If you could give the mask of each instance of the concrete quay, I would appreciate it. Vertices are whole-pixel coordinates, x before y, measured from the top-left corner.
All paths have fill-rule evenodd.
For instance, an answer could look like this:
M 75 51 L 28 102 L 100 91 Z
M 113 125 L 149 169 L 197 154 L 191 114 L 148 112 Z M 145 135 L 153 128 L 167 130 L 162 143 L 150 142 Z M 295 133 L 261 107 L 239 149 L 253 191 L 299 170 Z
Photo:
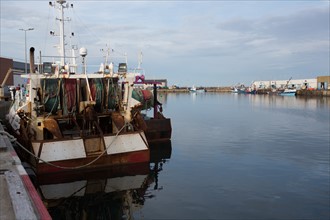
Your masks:
M 232 92 L 232 91 L 231 87 L 197 87 L 197 89 L 202 89 L 206 92 L 214 92 L 225 93 Z M 161 89 L 158 89 L 158 92 L 161 93 L 189 93 L 189 87 L 182 87 L 180 88 Z
M 326 97 L 330 97 L 330 90 L 298 90 L 297 92 L 297 96 L 309 96 Z
M 9 138 L 3 128 L 2 124 L 0 124 L 0 193 L 1 197 L 0 202 L 0 219 L 5 220 L 10 220 L 14 219 L 23 220 L 31 220 L 38 219 L 47 220 L 51 218 L 37 191 L 34 186 L 24 168 L 11 143 Z
M 314 90 L 300 89 L 302 90 L 297 90 L 297 96 L 317 97 L 330 97 L 330 90 Z M 199 87 L 203 89 L 204 89 L 205 92 L 209 92 L 226 93 L 231 93 L 232 91 L 231 87 Z M 185 87 L 181 87 L 183 88 L 167 89 L 159 89 L 158 92 L 161 93 L 189 93 L 189 88 Z M 272 90 L 268 89 L 258 89 L 256 93 L 257 94 L 267 94 Z

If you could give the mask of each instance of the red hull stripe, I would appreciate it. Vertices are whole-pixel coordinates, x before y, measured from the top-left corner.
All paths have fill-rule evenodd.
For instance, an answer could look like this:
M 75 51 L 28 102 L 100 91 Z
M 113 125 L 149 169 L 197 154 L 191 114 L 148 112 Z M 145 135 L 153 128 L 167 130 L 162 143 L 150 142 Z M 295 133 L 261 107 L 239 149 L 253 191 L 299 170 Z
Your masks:
M 87 167 L 79 169 L 84 170 L 101 168 L 114 166 L 121 165 L 127 165 L 141 163 L 150 162 L 150 153 L 148 149 L 144 151 L 130 152 L 121 154 L 111 155 L 102 156 L 98 161 Z M 77 167 L 86 164 L 96 158 L 94 157 L 88 157 L 90 158 L 77 159 L 60 161 L 56 161 L 52 162 L 54 164 L 58 166 L 67 167 Z M 63 169 L 52 166 L 45 163 L 38 163 L 37 166 L 37 175 L 50 174 L 50 173 L 68 171 L 74 171 L 74 169 Z
M 41 199 L 38 193 L 30 179 L 21 163 L 21 162 L 19 158 L 14 150 L 11 150 L 10 153 L 16 164 L 17 164 L 16 167 L 24 186 L 26 189 L 34 206 L 34 209 L 41 220 L 50 220 L 52 219 L 47 209 Z
M 36 210 L 37 210 L 38 214 L 40 219 L 45 220 L 50 220 L 52 219 L 44 204 L 38 194 L 28 175 L 21 175 L 21 179 L 22 179 L 25 186 L 28 192 Z
M 12 150 L 11 152 L 10 150 L 10 154 L 13 156 L 17 156 L 16 151 Z

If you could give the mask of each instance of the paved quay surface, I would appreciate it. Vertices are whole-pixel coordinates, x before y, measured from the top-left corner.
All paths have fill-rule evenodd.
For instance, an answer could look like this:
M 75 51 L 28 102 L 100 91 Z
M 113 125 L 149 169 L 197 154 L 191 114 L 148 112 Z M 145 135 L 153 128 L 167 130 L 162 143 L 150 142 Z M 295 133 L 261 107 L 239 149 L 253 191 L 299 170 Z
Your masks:
M 48 212 L 21 163 L 11 143 L 9 138 L 3 128 L 2 124 L 0 124 L 0 196 L 0 220 L 25 219 L 51 219 L 51 218 Z

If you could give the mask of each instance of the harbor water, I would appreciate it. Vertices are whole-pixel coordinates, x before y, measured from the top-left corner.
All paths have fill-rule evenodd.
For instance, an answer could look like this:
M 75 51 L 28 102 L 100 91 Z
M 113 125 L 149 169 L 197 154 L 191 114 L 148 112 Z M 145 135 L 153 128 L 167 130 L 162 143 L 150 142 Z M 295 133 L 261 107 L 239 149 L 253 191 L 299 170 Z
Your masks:
M 173 94 L 160 94 L 159 100 L 162 102 L 165 116 L 171 118 L 173 131 L 171 142 L 159 145 L 153 156 L 153 163 L 133 172 L 134 168 L 126 170 L 121 175 L 114 171 L 115 175 L 103 182 L 95 180 L 66 182 L 71 186 L 75 186 L 75 191 L 63 194 L 71 188 L 59 183 L 40 187 L 41 190 L 50 190 L 43 194 L 49 210 L 54 219 L 138 219 L 330 219 L 329 166 L 329 126 L 330 98 L 285 97 L 281 96 L 204 93 Z M 85 184 L 92 182 L 103 190 L 98 191 Z M 46 201 L 48 196 L 53 198 Z

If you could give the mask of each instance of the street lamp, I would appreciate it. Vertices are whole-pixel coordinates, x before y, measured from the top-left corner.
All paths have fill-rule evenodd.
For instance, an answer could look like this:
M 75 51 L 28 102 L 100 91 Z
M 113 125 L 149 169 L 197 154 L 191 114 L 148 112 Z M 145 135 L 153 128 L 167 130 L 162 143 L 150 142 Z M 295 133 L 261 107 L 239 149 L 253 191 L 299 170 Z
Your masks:
M 27 47 L 26 33 L 27 31 L 31 31 L 35 29 L 34 28 L 22 29 L 22 28 L 18 30 L 26 32 L 25 33 L 25 74 L 27 74 L 27 50 L 26 45 Z

